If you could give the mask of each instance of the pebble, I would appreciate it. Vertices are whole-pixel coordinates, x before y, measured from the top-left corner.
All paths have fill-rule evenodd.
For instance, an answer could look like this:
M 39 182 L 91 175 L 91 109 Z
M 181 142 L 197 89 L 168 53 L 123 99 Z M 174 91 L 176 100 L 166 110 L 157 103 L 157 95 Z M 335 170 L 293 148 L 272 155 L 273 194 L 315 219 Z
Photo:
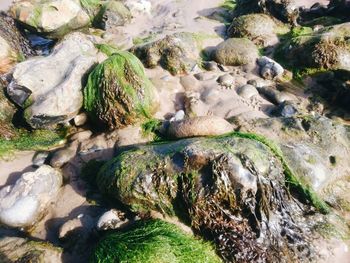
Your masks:
M 87 122 L 88 117 L 86 113 L 80 113 L 82 114 L 78 114 L 74 119 L 74 124 L 78 127 L 82 126 L 83 125 Z
M 252 85 L 248 84 L 245 85 L 240 87 L 239 87 L 237 91 L 237 94 L 242 97 L 246 99 L 248 99 L 259 94 L 258 90 Z
M 76 155 L 78 147 L 78 143 L 74 142 L 70 144 L 70 145 L 59 150 L 54 153 L 52 158 L 50 162 L 50 164 L 52 167 L 59 168 L 73 159 Z
M 217 80 L 218 83 L 222 86 L 227 88 L 231 88 L 234 84 L 235 80 L 235 78 L 229 74 L 225 74 L 225 75 L 220 76 Z

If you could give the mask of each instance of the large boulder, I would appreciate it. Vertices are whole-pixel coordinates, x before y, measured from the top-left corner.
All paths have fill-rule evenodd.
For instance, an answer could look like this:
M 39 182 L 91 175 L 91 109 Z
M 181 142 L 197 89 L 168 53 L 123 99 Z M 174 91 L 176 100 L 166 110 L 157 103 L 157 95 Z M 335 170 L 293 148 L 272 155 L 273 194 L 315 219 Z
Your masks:
M 76 116 L 83 104 L 83 100 L 82 87 L 85 75 L 97 61 L 97 50 L 89 37 L 81 33 L 72 33 L 64 38 L 54 49 L 50 55 L 45 57 L 36 57 L 18 64 L 15 68 L 13 74 L 13 78 L 7 89 L 10 98 L 21 107 L 25 109 L 24 115 L 28 123 L 34 128 L 45 128 L 59 123 L 68 121 Z
M 13 17 L 37 32 L 54 37 L 60 37 L 73 30 L 87 26 L 90 22 L 90 17 L 88 13 L 80 3 L 88 3 L 93 1 L 65 0 L 21 0 L 15 2 L 11 8 L 10 11 Z
M 273 262 L 304 261 L 315 256 L 311 242 L 311 226 L 318 221 L 316 217 L 305 215 L 305 211 L 311 211 L 310 203 L 325 213 L 327 206 L 305 185 L 299 182 L 277 148 L 262 137 L 251 134 L 234 133 L 218 137 L 186 139 L 174 142 L 140 146 L 122 153 L 102 167 L 97 177 L 97 183 L 100 191 L 126 204 L 133 212 L 146 213 L 154 210 L 170 216 L 178 216 L 190 224 L 199 233 L 215 241 L 219 254 L 228 262 Z
M 41 242 L 34 241 L 22 238 L 16 237 L 0 236 L 0 261 L 3 263 L 13 263 L 11 262 L 24 263 L 32 262 L 39 263 L 44 263 L 48 262 L 53 263 L 61 263 L 62 251 L 60 248 L 54 246 L 49 243 Z
M 301 66 L 315 68 L 320 68 L 334 70 L 341 69 L 350 70 L 350 44 L 348 38 L 350 34 L 350 22 L 329 27 L 313 32 L 312 30 L 302 29 L 305 33 L 293 37 L 290 42 L 283 44 L 284 49 L 282 51 L 285 57 L 295 66 Z
M 138 221 L 132 226 L 125 230 L 110 232 L 99 241 L 92 255 L 90 262 L 93 263 L 111 262 L 148 263 L 158 262 L 159 263 L 175 262 L 198 263 L 220 263 L 221 261 L 213 249 L 210 244 L 201 241 L 188 234 L 184 233 L 179 227 L 159 220 L 149 220 L 145 221 Z
M 225 41 L 219 44 L 216 48 L 213 54 L 213 59 L 218 63 L 225 65 L 238 66 L 255 63 L 255 62 L 259 55 L 258 50 L 254 43 L 250 40 L 245 38 L 230 38 Z
M 18 29 L 14 20 L 14 19 L 7 15 L 6 13 L 0 12 L 0 75 L 9 72 L 13 65 L 29 56 L 34 54 L 34 53 L 30 46 L 29 42 L 22 34 Z
M 193 69 L 197 62 L 200 57 L 200 50 L 198 50 L 197 44 L 195 39 L 191 33 L 184 32 L 180 33 L 175 33 L 175 34 L 166 36 L 165 38 L 148 43 L 139 45 L 132 48 L 131 50 L 143 63 L 146 67 L 153 68 L 159 64 L 173 75 L 185 73 L 189 73 Z
M 145 74 L 143 66 L 136 56 L 131 53 L 124 51 L 118 51 L 112 55 L 102 63 L 95 67 L 89 76 L 88 82 L 84 90 L 84 107 L 92 120 L 103 124 L 112 130 L 116 128 L 120 128 L 137 122 L 143 119 L 151 117 L 158 107 L 158 95 L 157 91 Z
M 277 44 L 279 41 L 278 34 L 286 33 L 289 28 L 269 16 L 265 14 L 250 14 L 234 18 L 227 32 L 229 37 L 248 38 L 256 44 L 260 46 L 271 46 Z
M 47 165 L 43 165 L 34 172 L 29 172 L 22 174 L 15 184 L 6 186 L 0 190 L 0 222 L 8 226 L 13 227 L 30 228 L 39 220 L 50 204 L 57 195 L 62 183 L 62 174 L 58 171 Z

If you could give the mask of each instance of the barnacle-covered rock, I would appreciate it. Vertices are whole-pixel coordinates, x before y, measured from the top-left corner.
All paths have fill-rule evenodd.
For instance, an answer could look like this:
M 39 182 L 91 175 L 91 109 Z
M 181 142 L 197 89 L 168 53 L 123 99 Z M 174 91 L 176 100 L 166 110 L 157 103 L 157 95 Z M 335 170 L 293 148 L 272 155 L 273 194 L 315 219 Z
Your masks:
M 290 191 L 295 192 L 304 203 L 311 203 L 321 210 L 326 209 L 325 205 L 307 186 L 300 183 L 289 168 L 278 149 L 263 138 L 250 134 L 235 133 L 218 137 L 187 139 L 174 142 L 143 146 L 122 153 L 102 167 L 96 180 L 101 191 L 129 206 L 132 211 L 142 213 L 154 210 L 172 216 L 176 215 L 190 223 L 195 230 L 214 241 L 221 256 L 228 262 L 249 262 L 302 261 L 306 254 L 309 258 L 314 256 L 310 238 L 310 225 L 313 219 L 302 218 L 302 214 L 311 207 L 291 198 Z M 300 222 L 305 220 L 309 223 Z
M 84 90 L 84 105 L 85 109 L 93 120 L 101 122 L 110 129 L 118 128 L 132 124 L 145 118 L 150 118 L 158 106 L 158 95 L 156 89 L 147 77 L 146 77 L 142 63 L 131 53 L 122 51 L 118 51 L 94 69 L 89 76 L 88 82 Z

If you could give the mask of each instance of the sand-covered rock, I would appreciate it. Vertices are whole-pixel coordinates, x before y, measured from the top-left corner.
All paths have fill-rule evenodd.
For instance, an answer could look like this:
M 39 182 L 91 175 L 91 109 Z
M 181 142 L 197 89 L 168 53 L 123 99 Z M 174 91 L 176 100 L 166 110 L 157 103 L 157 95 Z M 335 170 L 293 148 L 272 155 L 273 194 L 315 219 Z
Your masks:
M 31 227 L 39 220 L 49 205 L 57 195 L 62 183 L 62 176 L 60 172 L 46 165 L 43 165 L 34 172 L 25 173 L 18 179 L 14 185 L 8 185 L 0 190 L 0 221 L 1 223 L 11 227 Z
M 94 1 L 64 0 L 21 0 L 14 3 L 10 10 L 12 16 L 37 32 L 43 33 L 53 37 L 61 37 L 65 34 L 73 30 L 87 26 L 90 22 L 90 18 L 88 13 L 81 4 L 82 2 L 87 4 Z
M 258 50 L 254 43 L 248 39 L 242 38 L 230 38 L 225 41 L 219 44 L 216 48 L 213 55 L 213 59 L 218 63 L 225 65 L 236 66 L 244 65 L 254 63 L 258 57 Z
M 0 239 L 0 259 L 2 263 L 10 263 L 14 262 L 23 263 L 31 262 L 40 263 L 44 263 L 48 262 L 53 263 L 61 263 L 62 252 L 61 248 L 56 247 L 49 243 L 32 241 L 27 239 L 16 237 L 6 237 L 2 236 Z
M 198 49 L 196 41 L 192 34 L 187 32 L 183 32 L 179 33 L 176 33 L 172 35 L 167 35 L 165 38 L 148 43 L 139 45 L 132 48 L 131 50 L 143 63 L 146 67 L 153 68 L 160 65 L 174 75 L 184 73 L 189 73 L 193 68 L 196 64 L 199 57 L 200 52 Z
M 276 20 L 265 14 L 250 14 L 248 15 L 241 16 L 234 18 L 227 32 L 229 37 L 248 38 L 256 44 L 264 47 L 274 45 L 279 42 L 278 34 L 285 33 L 288 31 L 288 27 L 285 26 L 281 23 L 276 22 Z
M 80 33 L 72 33 L 64 38 L 54 49 L 50 55 L 45 57 L 36 57 L 23 62 L 19 64 L 15 67 L 12 80 L 7 89 L 10 98 L 20 106 L 25 109 L 24 115 L 28 123 L 34 128 L 41 128 L 51 126 L 59 123 L 68 121 L 76 116 L 83 104 L 83 98 L 82 87 L 85 75 L 97 61 L 97 50 L 87 35 Z
M 182 138 L 202 136 L 210 136 L 221 135 L 233 131 L 233 126 L 224 119 L 214 116 L 204 116 L 200 117 L 185 119 L 171 122 L 168 128 L 167 135 L 172 138 Z
M 114 54 L 94 69 L 89 76 L 88 83 L 84 90 L 84 107 L 87 112 L 93 121 L 100 122 L 110 129 L 120 128 L 146 118 L 150 118 L 158 106 L 158 96 L 157 91 L 145 74 L 142 63 L 132 53 L 121 51 Z

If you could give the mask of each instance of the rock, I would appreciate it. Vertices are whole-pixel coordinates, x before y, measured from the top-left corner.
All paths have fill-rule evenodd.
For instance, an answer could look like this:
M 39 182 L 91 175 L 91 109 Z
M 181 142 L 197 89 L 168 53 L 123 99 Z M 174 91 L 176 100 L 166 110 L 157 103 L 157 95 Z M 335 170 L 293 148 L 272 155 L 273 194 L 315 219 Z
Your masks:
M 151 10 L 152 6 L 151 2 L 148 0 L 127 0 L 129 1 L 125 1 L 126 6 L 128 7 L 132 14 L 135 13 L 140 13 L 151 14 Z
M 250 98 L 259 94 L 258 90 L 252 85 L 248 84 L 247 84 L 238 88 L 237 92 L 238 94 L 239 95 L 245 99 L 250 99 Z
M 288 33 L 288 27 L 287 27 L 273 19 L 269 16 L 265 14 L 250 14 L 248 15 L 241 16 L 234 18 L 227 32 L 229 37 L 243 38 L 247 38 L 254 42 L 256 45 L 266 47 L 275 45 L 279 43 L 278 34 Z
M 48 262 L 53 263 L 60 263 L 62 255 L 62 249 L 58 247 L 55 247 L 51 244 L 47 242 L 39 242 L 17 237 L 2 237 L 0 240 L 0 248 L 1 262 L 4 263 L 18 262 L 19 263 L 23 262 L 44 263 Z
M 231 75 L 230 74 L 226 74 L 221 76 L 217 79 L 217 82 L 222 86 L 226 88 L 232 88 L 232 86 L 233 86 L 235 82 L 235 78 Z
M 72 142 L 74 141 L 78 141 L 80 143 L 85 141 L 89 139 L 92 135 L 93 134 L 92 131 L 88 130 L 83 130 L 85 131 L 81 131 L 76 133 L 70 137 L 70 141 Z
M 78 127 L 82 126 L 87 122 L 88 118 L 87 114 L 85 113 L 81 113 L 77 115 L 74 119 L 74 124 Z
M 216 62 L 224 65 L 237 66 L 255 63 L 255 62 L 258 57 L 258 50 L 254 43 L 247 39 L 239 38 L 230 38 L 223 42 L 217 46 L 214 52 L 213 58 Z
M 196 41 L 191 33 L 183 32 L 181 33 L 175 33 L 175 34 L 166 36 L 165 38 L 141 45 L 133 47 L 131 50 L 143 63 L 146 67 L 150 68 L 154 68 L 159 64 L 165 69 L 169 71 L 173 75 L 190 73 L 197 64 L 199 57 L 200 52 L 197 47 Z
M 272 103 L 276 105 L 278 105 L 284 102 L 285 101 L 291 101 L 295 100 L 295 97 L 293 95 L 286 92 L 281 92 L 274 88 L 270 87 L 260 87 L 262 88 L 257 88 L 257 89 L 261 95 L 262 95 Z
M 297 109 L 293 103 L 289 101 L 285 101 L 278 105 L 278 107 L 272 113 L 278 117 L 287 117 L 285 118 L 291 117 L 299 113 Z
M 283 55 L 295 66 L 301 67 L 299 66 L 321 69 L 336 70 L 341 69 L 350 71 L 350 44 L 346 37 L 350 34 L 350 22 L 323 28 L 316 32 L 312 32 L 312 31 L 291 39 L 291 47 L 287 49 L 283 49 Z
M 257 60 L 257 62 L 260 67 L 260 74 L 264 79 L 273 80 L 273 79 L 282 77 L 284 70 L 282 66 L 273 60 L 265 56 L 263 56 Z
M 185 112 L 182 110 L 180 110 L 176 112 L 174 116 L 174 118 L 173 116 L 170 120 L 170 122 L 175 121 L 179 121 L 184 119 L 185 117 Z
M 225 120 L 221 118 L 214 116 L 203 116 L 201 117 L 191 118 L 178 121 L 174 121 L 170 123 L 167 133 L 168 136 L 172 138 L 181 138 L 201 136 L 208 136 L 221 135 L 233 131 L 233 126 Z
M 125 218 L 125 217 L 124 213 L 121 212 L 114 209 L 111 209 L 103 214 L 98 220 L 97 225 L 97 229 L 100 230 L 104 230 L 117 229 L 129 224 L 129 220 Z
M 180 77 L 180 83 L 186 91 L 190 91 L 199 89 L 199 84 L 197 79 L 192 75 L 188 75 Z
M 79 0 L 21 0 L 14 3 L 10 10 L 13 17 L 28 26 L 29 28 L 54 38 L 58 38 L 63 36 L 67 33 L 71 31 L 85 27 L 90 24 L 90 18 L 88 14 L 81 5 Z
M 60 123 L 68 121 L 76 116 L 82 106 L 83 101 L 82 86 L 83 77 L 97 61 L 96 55 L 97 51 L 93 44 L 86 35 L 79 33 L 73 33 L 64 38 L 54 49 L 51 55 L 44 57 L 36 57 L 20 63 L 15 67 L 12 80 L 7 89 L 8 94 L 12 100 L 20 106 L 25 109 L 24 115 L 28 123 L 34 128 L 45 128 Z
M 150 118 L 157 109 L 158 105 L 158 93 L 154 86 L 146 76 L 141 62 L 132 53 L 121 51 L 114 54 L 95 68 L 89 76 L 88 82 L 84 90 L 84 107 L 91 120 L 97 123 L 101 123 L 111 130 L 133 124 L 145 118 Z
M 39 167 L 45 164 L 45 162 L 47 159 L 49 155 L 49 152 L 39 151 L 38 153 L 37 151 L 33 157 L 32 162 L 33 166 L 38 167 Z
M 129 146 L 136 144 L 146 143 L 154 140 L 153 135 L 154 134 L 149 134 L 145 133 L 139 125 L 134 125 L 136 126 L 128 126 L 117 130 L 116 135 L 118 139 L 116 143 L 117 148 L 118 147 Z
M 43 165 L 34 172 L 25 173 L 18 179 L 14 185 L 10 185 L 5 187 L 0 190 L 0 222 L 11 227 L 32 227 L 40 218 L 48 207 L 51 201 L 53 201 L 57 194 L 62 184 L 62 176 L 60 172 L 46 165 Z
M 259 79 L 251 79 L 246 83 L 252 85 L 257 88 L 261 88 L 266 86 L 270 86 L 274 85 L 274 82 L 269 80 L 265 80 L 261 78 L 257 78 Z
M 24 37 L 22 33 L 17 27 L 15 20 L 4 12 L 0 12 L 0 75 L 3 74 L 8 73 L 15 64 L 28 57 L 35 54 L 35 53 L 31 47 L 28 40 Z
M 59 168 L 70 161 L 76 156 L 78 148 L 78 143 L 76 142 L 72 142 L 71 144 L 61 149 L 56 151 L 53 155 L 50 161 L 50 165 L 55 168 Z
M 5 94 L 5 91 L 3 86 L 2 85 L 1 78 L 0 81 L 0 139 L 4 139 L 8 140 L 15 137 L 17 133 L 13 124 L 12 125 L 12 120 L 16 110 L 15 106 L 10 103 Z
M 204 68 L 205 69 L 209 71 L 214 71 L 218 70 L 218 66 L 216 62 L 212 61 L 205 61 L 201 63 L 203 64 L 202 65 Z
M 118 1 L 112 1 L 109 1 L 103 5 L 95 19 L 94 24 L 98 25 L 98 27 L 105 31 L 112 32 L 116 30 L 116 27 L 125 25 L 126 23 L 130 22 L 131 18 L 131 14 L 129 9 L 122 2 Z
M 308 223 L 316 223 L 317 216 L 303 217 L 305 211 L 311 208 L 298 201 L 301 193 L 309 200 L 310 196 L 303 190 L 287 189 L 284 171 L 283 158 L 276 155 L 279 150 L 273 150 L 263 138 L 249 134 L 233 134 L 208 138 L 195 138 L 155 145 L 138 146 L 117 156 L 102 167 L 97 177 L 98 188 L 104 193 L 127 205 L 132 211 L 143 214 L 154 210 L 166 215 L 174 215 L 177 207 L 181 207 L 180 218 L 185 217 L 198 234 L 208 236 L 213 240 L 220 255 L 230 262 L 241 260 L 247 262 L 253 257 L 260 261 L 270 258 L 271 262 L 289 260 L 293 257 L 309 259 L 315 256 L 309 240 L 310 230 Z M 284 238 L 284 231 L 292 234 L 289 239 Z M 280 254 L 281 250 L 294 252 Z M 272 249 L 265 250 L 266 246 Z M 290 198 L 291 193 L 295 198 Z
M 102 239 L 98 243 L 93 252 L 89 262 L 96 263 L 103 261 L 108 255 L 108 259 L 112 262 L 127 262 L 132 263 L 141 262 L 145 263 L 156 262 L 205 262 L 218 263 L 222 261 L 216 254 L 214 250 L 210 244 L 195 238 L 191 235 L 187 234 L 180 228 L 173 224 L 158 220 L 148 220 L 144 221 L 138 220 L 128 229 L 121 231 L 111 231 Z

